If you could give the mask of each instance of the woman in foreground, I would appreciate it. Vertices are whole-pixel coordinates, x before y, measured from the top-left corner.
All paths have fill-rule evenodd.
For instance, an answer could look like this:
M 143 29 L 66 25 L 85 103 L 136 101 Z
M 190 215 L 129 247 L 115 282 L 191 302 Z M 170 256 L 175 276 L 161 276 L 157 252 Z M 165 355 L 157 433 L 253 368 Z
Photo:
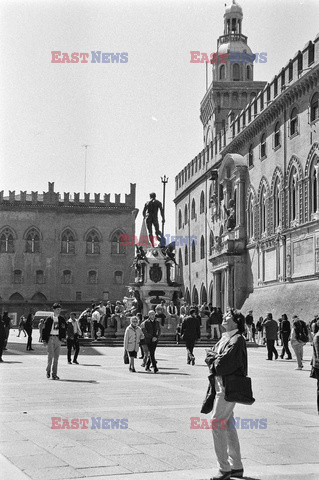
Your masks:
M 232 478 L 242 478 L 244 473 L 240 450 L 239 442 L 234 420 L 233 412 L 236 402 L 234 401 L 226 401 L 225 396 L 225 389 L 235 377 L 235 382 L 238 377 L 242 378 L 247 376 L 247 357 L 246 342 L 242 334 L 245 330 L 245 320 L 242 314 L 231 309 L 225 314 L 222 325 L 226 331 L 212 350 L 207 351 L 206 363 L 209 367 L 210 371 L 214 376 L 215 396 L 212 414 L 212 420 L 219 426 L 212 430 L 215 450 L 219 472 L 210 480 L 226 480 Z M 240 390 L 239 394 L 245 393 Z

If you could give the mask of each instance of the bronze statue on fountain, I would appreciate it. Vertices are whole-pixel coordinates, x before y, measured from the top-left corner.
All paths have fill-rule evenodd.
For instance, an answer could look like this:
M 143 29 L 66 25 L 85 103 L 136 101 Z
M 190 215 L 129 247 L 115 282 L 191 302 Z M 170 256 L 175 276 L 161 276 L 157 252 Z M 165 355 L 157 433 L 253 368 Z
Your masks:
M 162 218 L 162 223 L 165 224 L 164 212 L 162 204 L 159 200 L 156 199 L 156 195 L 154 192 L 150 194 L 150 201 L 146 202 L 143 211 L 143 218 L 145 219 L 151 245 L 154 247 L 153 225 L 154 227 L 156 236 L 161 245 L 164 238 L 159 228 L 158 217 L 158 211 L 160 211 Z

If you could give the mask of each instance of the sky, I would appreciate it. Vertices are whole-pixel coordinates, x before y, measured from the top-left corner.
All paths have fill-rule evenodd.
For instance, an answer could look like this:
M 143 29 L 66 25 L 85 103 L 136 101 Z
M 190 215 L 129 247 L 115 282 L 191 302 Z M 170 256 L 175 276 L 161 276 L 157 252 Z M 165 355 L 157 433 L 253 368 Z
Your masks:
M 84 193 L 85 161 L 84 144 L 88 145 L 87 158 L 86 191 L 92 193 L 111 193 L 111 201 L 116 193 L 129 193 L 130 183 L 137 183 L 136 205 L 140 212 L 137 218 L 137 233 L 141 224 L 141 210 L 153 190 L 162 201 L 161 175 L 169 178 L 166 188 L 166 234 L 175 232 L 174 196 L 176 174 L 203 149 L 202 126 L 199 117 L 200 103 L 205 93 L 205 64 L 190 63 L 190 51 L 215 52 L 218 36 L 222 35 L 225 0 L 129 0 L 10 1 L 0 0 L 0 190 L 9 191 L 47 191 L 49 181 L 55 183 L 55 191 Z M 319 33 L 319 1 L 312 0 L 238 0 L 244 13 L 242 33 L 248 37 L 248 44 L 253 52 L 267 52 L 267 63 L 254 65 L 254 80 L 270 81 L 299 49 Z M 58 63 L 51 63 L 52 51 L 71 52 L 127 52 L 128 63 L 89 63 Z

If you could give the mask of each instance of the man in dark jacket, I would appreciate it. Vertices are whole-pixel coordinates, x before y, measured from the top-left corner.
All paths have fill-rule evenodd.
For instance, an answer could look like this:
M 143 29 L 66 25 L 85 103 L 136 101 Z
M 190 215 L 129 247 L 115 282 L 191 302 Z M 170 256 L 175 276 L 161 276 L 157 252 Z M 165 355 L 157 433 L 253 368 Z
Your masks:
M 61 344 L 61 340 L 65 339 L 66 335 L 66 322 L 63 316 L 60 315 L 61 311 L 61 305 L 56 302 L 53 306 L 53 316 L 49 317 L 45 320 L 42 336 L 43 342 L 47 345 L 48 353 L 48 360 L 46 372 L 47 374 L 47 378 L 50 378 L 52 361 L 53 361 L 52 372 L 52 380 L 59 380 L 57 373 L 58 362 L 60 351 Z
M 213 307 L 208 322 L 210 326 L 211 330 L 211 338 L 213 339 L 215 338 L 215 334 L 216 332 L 216 337 L 218 340 L 221 336 L 220 326 L 222 322 L 220 318 L 220 315 L 216 307 Z
M 145 370 L 150 372 L 150 364 L 152 361 L 152 366 L 155 374 L 158 372 L 155 356 L 155 352 L 157 345 L 158 340 L 161 332 L 160 323 L 155 319 L 155 310 L 149 310 L 149 318 L 142 323 L 141 326 L 145 339 L 145 343 L 149 350 L 149 356 L 146 365 Z
M 3 321 L 1 314 L 0 317 L 0 362 L 3 362 L 2 356 L 5 343 L 6 336 L 5 325 Z
M 193 350 L 195 345 L 195 341 L 199 339 L 201 334 L 200 329 L 200 323 L 198 319 L 195 308 L 190 308 L 190 315 L 183 320 L 181 330 L 181 338 L 185 341 L 186 345 L 187 353 L 187 364 L 195 365 L 195 357 L 193 354 Z
M 275 355 L 275 359 L 279 358 L 278 357 L 278 353 L 275 347 L 275 342 L 277 338 L 278 326 L 277 322 L 272 318 L 272 314 L 268 313 L 266 319 L 263 324 L 264 330 L 265 330 L 268 356 L 267 360 L 272 360 L 273 358 L 273 354 Z
M 282 314 L 282 320 L 280 324 L 280 335 L 282 340 L 283 346 L 282 351 L 280 356 L 283 360 L 285 352 L 287 355 L 287 359 L 292 359 L 291 353 L 289 349 L 288 343 L 291 331 L 291 326 L 286 314 Z

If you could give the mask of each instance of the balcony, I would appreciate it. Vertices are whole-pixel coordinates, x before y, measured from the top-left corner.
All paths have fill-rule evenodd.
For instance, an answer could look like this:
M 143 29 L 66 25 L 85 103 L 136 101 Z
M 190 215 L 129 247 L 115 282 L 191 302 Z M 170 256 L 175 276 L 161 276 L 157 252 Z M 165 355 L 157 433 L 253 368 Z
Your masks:
M 219 48 L 220 45 L 231 42 L 237 42 L 241 41 L 247 44 L 247 36 L 246 36 L 242 34 L 232 33 L 230 34 L 224 35 L 219 37 L 217 47 Z

